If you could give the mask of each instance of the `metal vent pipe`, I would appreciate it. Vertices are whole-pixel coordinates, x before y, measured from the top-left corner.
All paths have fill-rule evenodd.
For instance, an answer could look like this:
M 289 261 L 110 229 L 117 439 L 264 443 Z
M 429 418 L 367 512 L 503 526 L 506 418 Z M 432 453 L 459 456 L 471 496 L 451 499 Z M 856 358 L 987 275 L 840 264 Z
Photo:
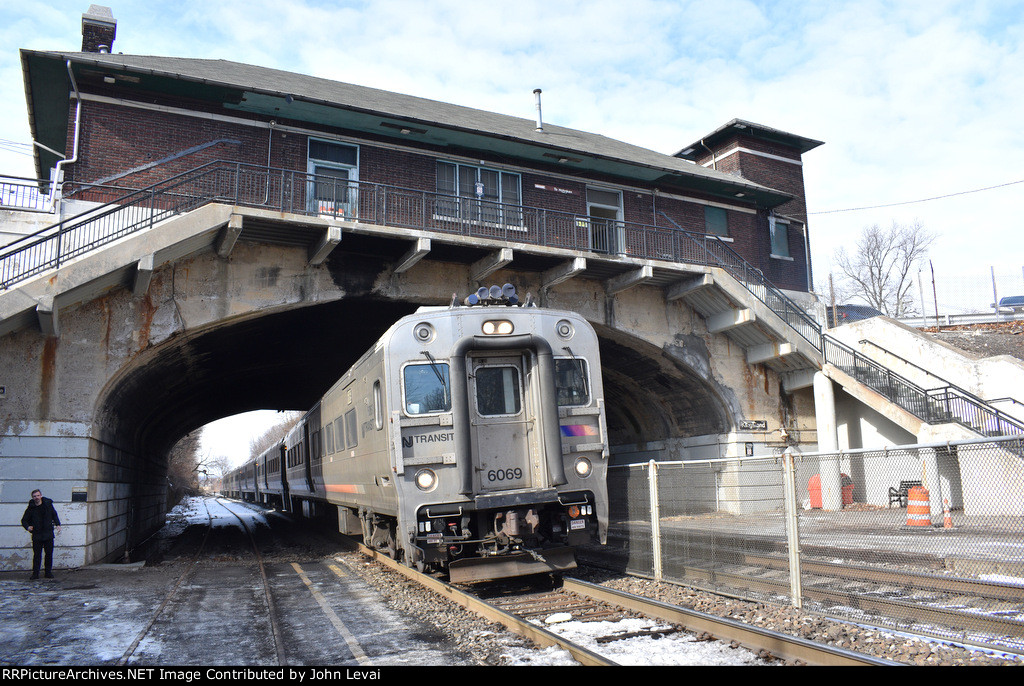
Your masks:
M 533 91 L 535 96 L 536 106 L 536 131 L 543 131 L 543 126 L 541 110 L 541 89 L 538 88 Z

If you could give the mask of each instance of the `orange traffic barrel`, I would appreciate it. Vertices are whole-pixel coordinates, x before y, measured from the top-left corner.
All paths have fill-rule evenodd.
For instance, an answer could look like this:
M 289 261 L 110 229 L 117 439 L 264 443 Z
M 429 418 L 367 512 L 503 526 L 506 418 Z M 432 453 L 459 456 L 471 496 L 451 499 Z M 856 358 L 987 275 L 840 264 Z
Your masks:
M 907 520 L 906 526 L 931 526 L 931 519 L 929 497 L 929 492 L 924 488 L 920 486 L 914 486 L 908 492 Z

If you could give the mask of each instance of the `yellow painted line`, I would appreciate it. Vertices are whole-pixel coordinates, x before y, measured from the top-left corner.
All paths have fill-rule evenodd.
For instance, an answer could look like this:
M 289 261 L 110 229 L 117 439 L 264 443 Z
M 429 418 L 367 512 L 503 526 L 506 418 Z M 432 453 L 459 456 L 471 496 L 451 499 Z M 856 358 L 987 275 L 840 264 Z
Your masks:
M 348 575 L 342 570 L 334 564 L 327 564 L 328 568 L 337 576 L 340 578 L 346 578 Z
M 314 587 L 305 573 L 297 563 L 290 563 L 300 577 L 340 636 L 345 640 L 356 660 L 362 664 L 369 663 L 369 659 L 363 651 L 357 640 L 333 610 L 320 592 Z M 341 571 L 337 569 L 336 574 Z

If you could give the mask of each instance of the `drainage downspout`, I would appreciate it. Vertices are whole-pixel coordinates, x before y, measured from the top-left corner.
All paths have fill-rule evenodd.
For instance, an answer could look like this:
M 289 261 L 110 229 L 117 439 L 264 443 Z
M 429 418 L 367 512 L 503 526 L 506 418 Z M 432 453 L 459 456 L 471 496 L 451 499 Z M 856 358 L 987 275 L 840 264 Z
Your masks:
M 562 458 L 562 448 L 555 387 L 554 360 L 551 346 L 543 339 L 531 334 L 514 336 L 492 337 L 472 336 L 463 338 L 454 345 L 449 360 L 451 371 L 454 446 L 460 472 L 461 484 L 460 493 L 467 496 L 473 493 L 474 465 L 470 435 L 471 421 L 470 416 L 467 367 L 467 355 L 470 351 L 518 348 L 527 348 L 535 351 L 538 359 L 538 371 L 540 386 L 540 425 L 543 449 L 551 487 L 567 484 Z
M 78 156 L 81 112 L 82 102 L 78 88 L 71 67 L 71 60 L 66 60 L 66 67 L 75 94 L 76 108 L 72 157 L 63 159 L 56 164 L 51 181 L 51 190 L 49 202 L 51 213 L 55 209 L 60 193 L 57 189 L 62 185 L 63 177 L 63 166 L 77 162 Z
M 716 153 L 710 148 L 705 144 L 704 139 L 701 139 L 700 143 L 712 156 L 712 169 L 717 171 L 717 164 Z
M 803 223 L 803 233 L 805 253 L 807 288 L 808 292 L 813 292 L 813 285 L 811 261 L 811 256 L 809 246 L 809 234 L 807 224 Z

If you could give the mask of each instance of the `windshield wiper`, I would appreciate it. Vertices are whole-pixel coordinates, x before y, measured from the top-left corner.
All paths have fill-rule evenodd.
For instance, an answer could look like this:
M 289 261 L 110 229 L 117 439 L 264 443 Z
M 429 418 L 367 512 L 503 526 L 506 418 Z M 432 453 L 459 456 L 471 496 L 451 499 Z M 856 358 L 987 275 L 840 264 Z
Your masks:
M 445 394 L 445 400 L 447 401 L 450 397 L 450 393 L 448 385 L 448 382 L 442 373 L 438 364 L 429 351 L 420 351 L 427 359 L 433 371 L 441 384 Z

